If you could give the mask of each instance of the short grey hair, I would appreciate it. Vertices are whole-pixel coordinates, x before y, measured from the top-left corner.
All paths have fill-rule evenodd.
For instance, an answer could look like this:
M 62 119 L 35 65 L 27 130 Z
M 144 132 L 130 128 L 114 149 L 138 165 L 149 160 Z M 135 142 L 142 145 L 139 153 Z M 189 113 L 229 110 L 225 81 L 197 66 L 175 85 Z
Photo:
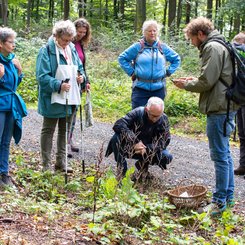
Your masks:
M 154 20 L 148 20 L 144 21 L 142 28 L 142 32 L 143 36 L 145 32 L 150 26 L 152 26 L 156 27 L 158 35 L 159 35 L 160 32 L 162 28 L 162 25 L 161 25 Z
M 161 105 L 162 107 L 163 112 L 164 110 L 164 102 L 161 98 L 157 97 L 150 97 L 148 100 L 147 104 L 146 106 L 149 111 L 151 109 L 149 108 L 153 105 Z
M 0 42 L 4 43 L 5 42 L 9 39 L 7 38 L 14 37 L 14 39 L 17 35 L 17 34 L 13 29 L 6 27 L 0 27 Z
M 52 32 L 54 36 L 59 37 L 66 35 L 69 36 L 74 37 L 76 34 L 76 30 L 75 25 L 69 20 L 65 20 L 67 21 L 62 21 L 56 22 L 53 28 Z

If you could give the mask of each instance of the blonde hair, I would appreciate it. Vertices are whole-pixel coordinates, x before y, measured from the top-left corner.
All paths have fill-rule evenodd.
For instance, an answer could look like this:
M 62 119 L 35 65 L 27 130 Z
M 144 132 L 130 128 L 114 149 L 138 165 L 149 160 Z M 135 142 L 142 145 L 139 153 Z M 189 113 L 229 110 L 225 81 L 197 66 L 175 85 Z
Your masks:
M 76 30 L 74 24 L 69 20 L 62 21 L 64 20 L 56 22 L 54 26 L 52 31 L 53 35 L 57 37 L 61 37 L 61 36 L 65 35 L 73 37 L 76 35 Z
M 86 34 L 81 40 L 81 44 L 85 46 L 86 47 L 87 47 L 91 40 L 92 33 L 91 28 L 91 26 L 89 22 L 84 18 L 80 18 L 75 21 L 74 22 L 75 28 L 77 29 L 81 27 L 87 28 L 86 29 Z
M 158 24 L 157 21 L 153 20 L 147 20 L 145 21 L 144 22 L 142 28 L 142 34 L 144 35 L 146 30 L 151 26 L 154 26 L 157 30 L 157 32 L 158 36 L 162 28 L 162 25 Z
M 192 19 L 187 25 L 184 29 L 185 36 L 188 40 L 190 36 L 196 36 L 198 35 L 198 31 L 202 31 L 203 33 L 203 34 L 207 35 L 213 31 L 214 30 L 214 26 L 212 22 L 208 18 L 202 17 L 197 17 L 199 18 Z

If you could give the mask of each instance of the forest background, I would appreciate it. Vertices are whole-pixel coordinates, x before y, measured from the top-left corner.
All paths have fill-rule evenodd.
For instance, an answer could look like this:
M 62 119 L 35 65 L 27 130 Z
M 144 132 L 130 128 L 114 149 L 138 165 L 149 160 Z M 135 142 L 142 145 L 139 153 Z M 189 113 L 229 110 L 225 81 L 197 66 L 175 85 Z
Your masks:
M 86 69 L 89 76 L 92 88 L 93 110 L 96 120 L 107 122 L 113 122 L 131 109 L 131 80 L 121 69 L 117 61 L 118 54 L 141 37 L 141 26 L 145 19 L 154 19 L 163 25 L 160 39 L 165 42 L 181 55 L 182 63 L 181 67 L 172 77 L 176 77 L 189 75 L 198 77 L 199 69 L 198 50 L 189 44 L 184 38 L 182 30 L 191 19 L 201 15 L 212 19 L 217 29 L 225 36 L 227 40 L 231 40 L 239 32 L 245 30 L 245 4 L 244 0 L 128 0 L 80 0 L 76 1 L 64 0 L 27 0 L 0 0 L 0 25 L 12 27 L 18 34 L 15 53 L 20 60 L 24 71 L 25 77 L 18 91 L 28 104 L 28 108 L 36 108 L 38 87 L 35 77 L 35 65 L 37 53 L 41 46 L 45 44 L 52 31 L 53 24 L 57 21 L 63 19 L 69 19 L 73 21 L 79 17 L 85 17 L 92 24 L 92 42 L 86 51 L 87 59 L 87 65 Z M 37 156 L 33 153 L 26 155 L 19 150 L 12 150 L 11 159 L 16 162 L 18 168 L 15 173 L 16 177 L 16 182 L 23 190 L 20 195 L 10 191 L 8 195 L 1 195 L 0 201 L 7 205 L 0 208 L 0 217 L 8 217 L 10 211 L 18 217 L 24 213 L 32 225 L 41 230 L 40 225 L 48 226 L 49 234 L 56 233 L 54 224 L 58 218 L 61 226 L 64 231 L 68 227 L 80 234 L 79 240 L 98 241 L 104 244 L 118 244 L 123 241 L 127 244 L 156 244 L 160 241 L 166 241 L 162 244 L 241 244 L 244 240 L 244 228 L 242 219 L 231 212 L 227 212 L 224 216 L 214 222 L 206 216 L 202 216 L 193 211 L 173 212 L 174 207 L 169 204 L 167 198 L 153 192 L 141 194 L 133 185 L 128 177 L 119 189 L 112 173 L 99 173 L 97 168 L 91 168 L 82 179 L 81 172 L 77 174 L 69 184 L 65 186 L 63 178 L 55 177 L 36 171 Z M 205 132 L 205 117 L 198 112 L 198 95 L 176 89 L 168 79 L 165 113 L 169 116 L 173 133 L 194 135 L 194 137 L 203 137 Z M 0 242 L 9 239 L 13 242 L 15 237 L 11 237 L 7 234 Z M 84 211 L 90 214 L 89 218 L 83 219 Z M 91 214 L 95 207 L 98 215 Z M 93 215 L 93 222 L 89 221 Z M 67 221 L 67 217 L 74 219 Z M 126 240 L 126 233 L 130 238 Z M 13 194 L 16 199 L 13 203 Z

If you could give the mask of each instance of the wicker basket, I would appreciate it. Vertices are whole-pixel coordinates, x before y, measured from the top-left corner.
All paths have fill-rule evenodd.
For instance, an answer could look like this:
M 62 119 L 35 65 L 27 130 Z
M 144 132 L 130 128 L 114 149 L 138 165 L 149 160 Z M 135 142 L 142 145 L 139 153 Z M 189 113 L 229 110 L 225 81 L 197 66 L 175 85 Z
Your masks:
M 192 181 L 188 179 L 183 179 L 185 180 L 180 181 L 177 187 L 174 189 L 167 192 L 168 193 L 170 202 L 176 206 L 176 207 L 181 208 L 185 207 L 186 208 L 195 208 L 199 206 L 204 199 L 206 195 L 207 191 L 207 189 L 205 186 L 196 184 Z M 183 183 L 189 181 L 187 182 L 191 182 L 191 185 L 183 185 Z M 188 196 L 180 196 L 184 194 L 183 193 L 188 194 Z

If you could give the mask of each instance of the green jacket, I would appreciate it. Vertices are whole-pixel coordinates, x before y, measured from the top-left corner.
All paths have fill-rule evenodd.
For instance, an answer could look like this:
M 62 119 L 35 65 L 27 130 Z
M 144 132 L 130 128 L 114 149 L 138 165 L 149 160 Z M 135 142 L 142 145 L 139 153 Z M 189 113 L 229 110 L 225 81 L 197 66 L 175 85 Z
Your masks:
M 223 36 L 216 30 L 215 30 L 210 33 L 205 41 L 200 45 L 201 71 L 198 80 L 194 80 L 187 83 L 184 88 L 188 91 L 200 93 L 199 102 L 199 109 L 201 113 L 206 114 L 225 114 L 227 109 L 226 88 L 223 84 L 219 78 L 221 77 L 227 84 L 231 84 L 232 80 L 232 64 L 228 50 L 221 44 L 215 41 L 211 42 L 212 38 L 224 40 Z M 231 111 L 237 110 L 237 106 L 231 102 L 230 112 Z
M 39 87 L 38 104 L 38 113 L 45 117 L 52 118 L 62 118 L 66 117 L 66 105 L 55 103 L 51 104 L 51 98 L 52 92 L 58 92 L 61 85 L 61 81 L 55 78 L 56 71 L 58 66 L 57 62 L 55 44 L 52 36 L 49 40 L 47 45 L 42 47 L 39 52 L 36 63 L 36 76 L 38 83 Z M 73 43 L 69 44 L 72 54 L 73 64 L 77 65 L 80 73 L 85 78 L 83 66 L 78 56 L 77 52 Z M 60 64 L 67 64 L 66 60 L 62 54 L 60 54 Z M 68 105 L 68 113 L 70 116 L 72 112 L 71 105 Z

